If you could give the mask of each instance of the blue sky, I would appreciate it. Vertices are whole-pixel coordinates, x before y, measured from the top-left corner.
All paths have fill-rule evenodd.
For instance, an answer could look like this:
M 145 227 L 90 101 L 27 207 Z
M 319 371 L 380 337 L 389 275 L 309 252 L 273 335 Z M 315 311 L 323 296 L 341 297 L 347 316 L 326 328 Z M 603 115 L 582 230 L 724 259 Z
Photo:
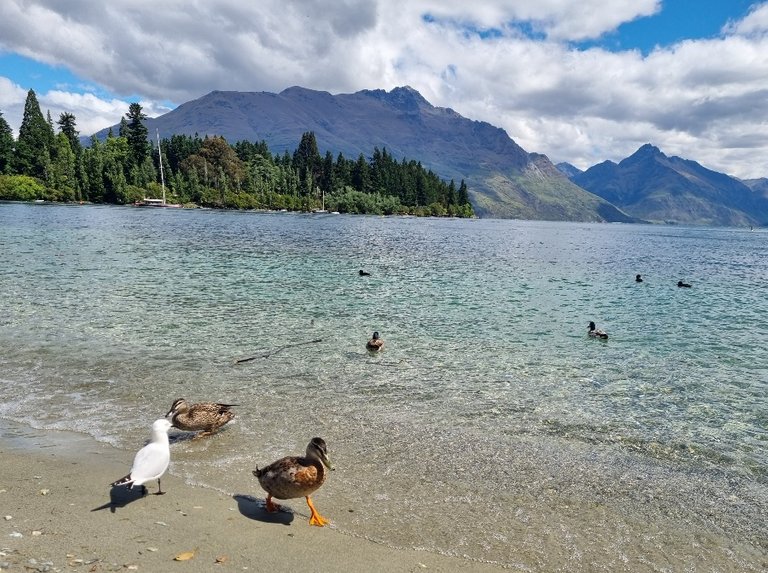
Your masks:
M 87 82 L 77 77 L 63 66 L 51 66 L 20 55 L 15 53 L 5 53 L 0 56 L 0 74 L 11 79 L 16 83 L 28 89 L 33 89 L 37 93 L 43 93 L 55 89 L 63 89 L 69 91 L 91 91 L 105 97 L 110 95 L 107 91 L 93 83 Z
M 599 40 L 583 45 L 598 45 L 613 51 L 637 49 L 648 55 L 656 46 L 669 47 L 683 40 L 712 38 L 719 36 L 724 25 L 730 20 L 737 20 L 743 18 L 755 2 L 751 0 L 668 0 L 662 3 L 662 9 L 654 15 L 638 19 L 622 24 L 615 33 L 609 33 Z
M 155 116 L 214 90 L 278 92 L 295 85 L 337 93 L 411 85 L 435 106 L 450 107 L 466 117 L 498 125 L 527 151 L 547 154 L 554 162 L 567 161 L 583 169 L 607 159 L 619 161 L 647 142 L 667 153 L 693 159 L 713 169 L 742 177 L 768 176 L 768 106 L 763 95 L 768 88 L 768 0 L 488 0 L 471 4 L 458 0 L 352 0 L 331 4 L 317 0 L 264 0 L 257 5 L 223 0 L 192 4 L 179 0 L 157 4 L 129 1 L 63 3 L 56 0 L 4 0 L 0 5 L 0 111 L 14 130 L 19 129 L 27 90 L 34 89 L 44 111 L 75 113 L 81 134 L 87 135 L 118 122 L 131 102 L 139 101 L 148 115 Z

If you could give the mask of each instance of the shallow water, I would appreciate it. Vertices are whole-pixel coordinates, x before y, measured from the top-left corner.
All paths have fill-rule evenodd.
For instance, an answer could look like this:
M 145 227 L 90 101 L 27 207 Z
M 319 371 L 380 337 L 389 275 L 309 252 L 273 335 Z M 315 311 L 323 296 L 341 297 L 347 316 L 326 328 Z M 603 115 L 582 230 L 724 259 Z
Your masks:
M 250 471 L 283 455 L 301 453 L 312 436 L 324 437 L 337 470 L 314 498 L 318 509 L 340 530 L 394 546 L 419 548 L 531 570 L 681 570 L 694 562 L 716 570 L 762 570 L 766 563 L 768 519 L 768 356 L 764 350 L 768 334 L 768 232 L 736 229 L 225 212 L 0 203 L 0 389 L 4 393 L 0 417 L 41 428 L 74 430 L 132 451 L 177 397 L 238 403 L 236 420 L 212 439 L 174 442 L 172 471 L 190 482 L 229 492 L 263 496 Z M 364 342 L 376 329 L 387 342 L 382 354 L 369 355 Z M 611 334 L 606 342 L 585 336 L 589 319 Z M 286 504 L 306 516 L 303 500 Z M 690 290 L 675 287 L 680 278 L 694 285 Z

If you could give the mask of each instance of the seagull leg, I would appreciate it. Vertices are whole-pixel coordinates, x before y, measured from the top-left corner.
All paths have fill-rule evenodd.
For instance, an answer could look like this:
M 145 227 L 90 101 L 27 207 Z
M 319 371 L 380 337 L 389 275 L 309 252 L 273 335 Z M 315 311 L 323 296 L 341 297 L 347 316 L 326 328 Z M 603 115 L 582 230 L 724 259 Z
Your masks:
M 318 513 L 313 504 L 309 496 L 306 496 L 306 500 L 311 512 L 309 523 L 311 525 L 319 526 L 322 527 L 330 522 L 324 518 Z
M 161 488 L 160 478 L 158 478 L 158 493 L 157 491 L 156 495 L 163 495 L 165 492 L 162 491 Z

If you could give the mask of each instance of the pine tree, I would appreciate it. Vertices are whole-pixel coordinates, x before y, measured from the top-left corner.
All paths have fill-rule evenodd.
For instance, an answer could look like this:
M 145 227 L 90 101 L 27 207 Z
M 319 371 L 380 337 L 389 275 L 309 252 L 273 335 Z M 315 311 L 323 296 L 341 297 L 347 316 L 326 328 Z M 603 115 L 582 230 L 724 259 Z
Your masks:
M 87 181 L 84 181 L 83 194 L 83 199 L 97 203 L 103 202 L 105 196 L 106 190 L 104 182 L 104 153 L 105 144 L 100 141 L 94 136 L 92 136 L 90 145 L 83 151 L 84 159 L 84 169 Z M 111 129 L 107 137 L 110 139 Z
M 320 176 L 317 182 L 321 190 L 327 194 L 330 194 L 334 189 L 335 184 L 334 169 L 334 160 L 331 152 L 327 150 L 322 166 Z
M 468 195 L 468 189 L 466 183 L 462 178 L 458 192 L 457 204 L 461 205 L 468 204 L 470 203 Z
M 0 174 L 10 173 L 12 158 L 13 158 L 14 142 L 13 132 L 6 120 L 2 116 L 2 112 L 0 112 Z
M 322 167 L 322 158 L 319 153 L 315 135 L 312 131 L 303 134 L 298 147 L 293 155 L 293 167 L 298 170 L 300 180 L 305 181 L 310 180 L 309 187 L 312 188 L 319 177 Z
M 141 166 L 150 155 L 151 149 L 150 144 L 147 137 L 148 131 L 143 122 L 147 117 L 142 111 L 142 106 L 138 103 L 131 103 L 128 112 L 125 117 L 127 121 L 124 127 L 121 122 L 121 135 L 126 136 L 130 150 L 130 157 L 134 166 Z
M 447 191 L 444 196 L 444 205 L 456 205 L 458 201 L 457 197 L 457 193 L 454 180 L 452 178 L 448 187 Z
M 27 95 L 22 122 L 20 128 L 14 156 L 14 173 L 45 179 L 47 174 L 45 169 L 50 165 L 51 157 L 54 146 L 54 134 L 51 126 L 43 115 L 34 91 L 30 89 Z
M 81 147 L 79 139 L 79 133 L 76 128 L 76 117 L 71 113 L 65 112 L 60 114 L 59 120 L 56 122 L 59 127 L 61 133 L 65 134 L 69 141 L 71 150 L 78 156 L 80 153 Z
M 363 192 L 370 192 L 370 187 L 371 183 L 370 178 L 370 169 L 364 155 L 361 152 L 351 171 L 352 186 L 357 190 Z
M 61 132 L 56 137 L 56 148 L 55 159 L 52 164 L 51 169 L 51 184 L 57 190 L 59 199 L 66 201 L 75 201 L 77 184 L 76 177 L 76 157 L 71 148 L 69 139 L 65 133 Z

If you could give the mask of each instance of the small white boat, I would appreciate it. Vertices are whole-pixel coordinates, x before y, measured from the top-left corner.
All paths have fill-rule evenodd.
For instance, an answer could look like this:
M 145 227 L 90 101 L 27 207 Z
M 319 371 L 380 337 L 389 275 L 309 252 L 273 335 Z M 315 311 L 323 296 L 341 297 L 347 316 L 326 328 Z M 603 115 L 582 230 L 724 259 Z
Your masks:
M 322 190 L 321 193 L 321 208 L 319 209 L 313 209 L 311 212 L 315 214 L 326 214 L 329 212 L 325 209 L 324 198 L 324 190 Z M 317 190 L 320 191 L 319 187 Z
M 183 205 L 166 203 L 166 198 L 164 180 L 164 175 L 162 159 L 162 154 L 160 144 L 159 131 L 156 131 L 157 135 L 159 165 L 160 169 L 162 192 L 162 199 L 150 198 L 145 198 L 141 201 L 136 201 L 133 206 L 148 207 L 175 208 L 181 208 Z
M 151 207 L 174 208 L 180 208 L 183 206 L 179 204 L 174 204 L 166 203 L 165 199 L 145 198 L 141 201 L 134 202 L 134 206 L 145 207 Z

